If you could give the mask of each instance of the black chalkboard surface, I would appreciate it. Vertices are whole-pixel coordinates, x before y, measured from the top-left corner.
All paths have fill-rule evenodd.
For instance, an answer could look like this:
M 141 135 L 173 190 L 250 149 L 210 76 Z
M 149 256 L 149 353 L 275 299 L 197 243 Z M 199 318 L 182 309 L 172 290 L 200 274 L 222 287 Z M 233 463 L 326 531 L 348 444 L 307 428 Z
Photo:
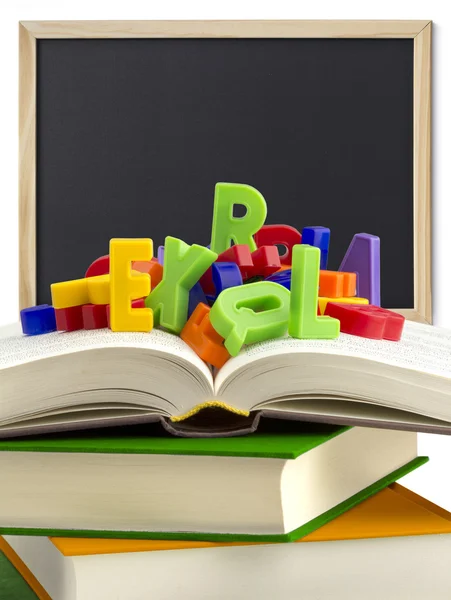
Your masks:
M 53 282 L 82 277 L 90 262 L 108 251 L 108 240 L 113 237 L 152 237 L 156 248 L 168 234 L 192 243 L 208 244 L 210 240 L 214 186 L 219 181 L 246 183 L 258 188 L 268 202 L 268 223 L 288 223 L 300 229 L 307 225 L 323 225 L 332 228 L 329 269 L 337 269 L 355 232 L 372 233 L 381 237 L 382 306 L 393 308 L 414 307 L 413 217 L 413 39 L 212 39 L 37 39 L 36 231 L 37 303 L 50 302 L 49 287 Z

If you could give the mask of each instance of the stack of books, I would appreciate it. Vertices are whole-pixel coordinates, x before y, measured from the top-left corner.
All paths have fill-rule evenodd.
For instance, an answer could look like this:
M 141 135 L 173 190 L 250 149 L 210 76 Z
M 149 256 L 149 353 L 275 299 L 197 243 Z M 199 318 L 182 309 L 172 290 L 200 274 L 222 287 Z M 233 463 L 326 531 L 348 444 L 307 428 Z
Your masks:
M 395 483 L 293 544 L 257 544 L 233 542 L 218 543 L 202 541 L 152 540 L 7 536 L 0 541 L 0 589 L 4 600 L 53 600 L 61 598 L 75 600 L 185 599 L 189 600 L 273 598 L 340 599 L 347 600 L 356 598 L 402 600 L 448 600 L 450 596 L 449 558 L 451 554 L 451 514 Z
M 451 334 L 435 328 L 406 322 L 403 338 L 398 344 L 343 335 L 334 341 L 281 339 L 264 342 L 245 349 L 217 372 L 211 371 L 180 339 L 164 332 L 116 334 L 103 329 L 25 338 L 10 332 L 0 340 L 0 544 L 0 598 L 5 599 L 87 600 L 309 598 L 322 599 L 337 598 L 450 599 L 451 515 L 395 482 L 428 460 L 417 453 L 417 430 L 451 432 Z

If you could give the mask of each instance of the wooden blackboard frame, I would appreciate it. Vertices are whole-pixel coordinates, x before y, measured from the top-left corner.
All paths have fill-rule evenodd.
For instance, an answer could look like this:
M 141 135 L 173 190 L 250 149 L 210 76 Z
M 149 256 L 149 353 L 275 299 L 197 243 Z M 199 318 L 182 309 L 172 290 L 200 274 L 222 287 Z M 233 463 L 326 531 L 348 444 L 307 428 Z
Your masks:
M 342 21 L 32 21 L 19 22 L 19 297 L 20 309 L 36 303 L 36 81 L 36 39 L 117 38 L 316 38 L 412 38 L 414 43 L 413 140 L 414 266 L 414 307 L 396 310 L 412 320 L 430 324 L 432 320 L 431 265 L 431 44 L 432 22 L 428 21 Z

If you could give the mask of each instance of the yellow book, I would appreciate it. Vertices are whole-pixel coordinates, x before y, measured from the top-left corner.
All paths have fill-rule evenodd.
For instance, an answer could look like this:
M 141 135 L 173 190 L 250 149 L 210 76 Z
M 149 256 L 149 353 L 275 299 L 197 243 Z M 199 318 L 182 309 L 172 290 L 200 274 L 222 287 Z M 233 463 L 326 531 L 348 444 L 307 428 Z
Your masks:
M 451 598 L 451 575 L 449 567 L 451 550 L 451 514 L 418 495 L 395 483 L 312 533 L 292 544 L 242 543 L 221 543 L 194 541 L 63 538 L 8 536 L 0 539 L 0 548 L 33 589 L 40 600 L 104 600 L 118 598 L 129 600 L 175 598 L 183 589 L 182 599 L 257 598 L 294 597 L 295 590 L 303 590 L 305 597 L 326 598 L 433 598 L 437 600 Z M 371 590 L 367 583 L 373 573 Z M 356 595 L 347 596 L 351 588 Z

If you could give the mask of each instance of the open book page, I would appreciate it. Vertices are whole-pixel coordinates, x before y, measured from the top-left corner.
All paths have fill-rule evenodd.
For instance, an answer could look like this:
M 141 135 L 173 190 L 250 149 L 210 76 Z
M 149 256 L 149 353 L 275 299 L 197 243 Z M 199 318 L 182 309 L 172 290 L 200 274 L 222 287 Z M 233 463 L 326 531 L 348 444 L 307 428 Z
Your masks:
M 235 376 L 238 371 L 245 368 L 257 360 L 280 356 L 281 354 L 314 353 L 354 357 L 358 358 L 451 379 L 451 331 L 427 325 L 406 321 L 402 338 L 399 342 L 394 342 L 382 340 L 375 340 L 341 333 L 338 339 L 332 340 L 304 340 L 286 337 L 259 343 L 249 346 L 242 350 L 238 356 L 230 359 L 218 373 L 215 379 L 215 392 L 218 396 L 222 386 Z
M 0 371 L 12 367 L 38 360 L 89 350 L 105 348 L 134 348 L 151 350 L 155 353 L 165 354 L 172 360 L 178 362 L 185 361 L 191 364 L 193 368 L 198 370 L 211 386 L 213 386 L 212 374 L 208 366 L 177 336 L 154 328 L 150 333 L 143 333 L 113 332 L 108 329 L 88 330 L 61 333 L 57 332 L 35 336 L 25 336 L 21 334 L 16 334 L 14 329 L 1 328 L 0 333 Z M 14 335 L 8 335 L 11 331 Z M 6 335 L 2 335 L 4 331 Z
M 0 340 L 7 337 L 23 335 L 21 326 L 20 322 L 17 322 L 1 326 L 0 329 Z
M 28 428 L 39 426 L 50 427 L 95 419 L 103 422 L 116 418 L 137 418 L 144 414 L 171 416 L 178 413 L 185 413 L 199 403 L 211 398 L 213 393 L 213 377 L 209 367 L 177 336 L 155 329 L 149 333 L 112 332 L 107 329 L 61 333 L 56 332 L 37 336 L 12 335 L 0 338 L 0 428 L 11 429 L 15 423 L 21 423 Z M 99 410 L 104 414 L 101 420 Z

